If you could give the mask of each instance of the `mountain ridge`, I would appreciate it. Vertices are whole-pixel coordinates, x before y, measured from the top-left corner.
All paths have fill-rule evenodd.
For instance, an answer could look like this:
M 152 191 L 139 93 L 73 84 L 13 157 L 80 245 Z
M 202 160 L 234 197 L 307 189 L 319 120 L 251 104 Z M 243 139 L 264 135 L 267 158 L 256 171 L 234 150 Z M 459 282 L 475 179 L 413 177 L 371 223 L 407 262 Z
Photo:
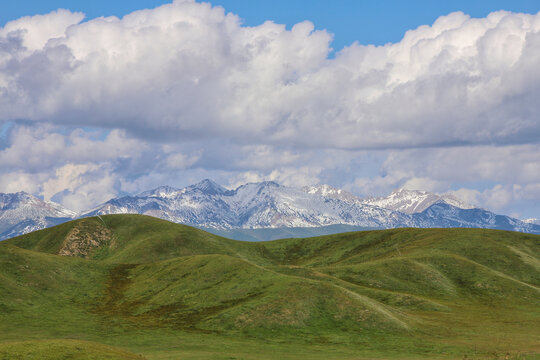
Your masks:
M 299 229 L 321 228 L 320 234 L 326 234 L 329 226 L 342 225 L 357 229 L 362 228 L 384 229 L 402 227 L 467 227 L 490 228 L 533 233 L 540 233 L 540 226 L 533 221 L 525 222 L 503 215 L 498 215 L 487 210 L 473 207 L 448 194 L 439 195 L 423 191 L 399 189 L 385 197 L 362 199 L 344 190 L 325 185 L 300 188 L 287 187 L 271 181 L 244 184 L 234 189 L 227 189 L 209 179 L 180 189 L 168 186 L 162 186 L 134 195 L 128 195 L 112 199 L 90 210 L 77 213 L 70 211 L 55 203 L 43 201 L 27 193 L 0 194 L 0 240 L 50 226 L 76 218 L 110 214 L 143 214 L 178 223 L 183 223 L 227 235 L 236 234 L 235 230 L 243 229 L 245 234 L 258 229 L 298 229 L 287 233 L 300 236 L 307 232 Z M 275 238 L 269 234 L 266 240 Z M 308 231 L 314 235 L 318 232 Z M 285 232 L 272 232 L 276 234 Z
M 18 192 L 16 193 L 6 194 L 0 193 L 0 239 L 7 238 L 15 236 L 55 225 L 72 219 L 76 216 L 76 212 L 71 211 L 56 203 L 42 200 L 32 195 L 25 192 Z
M 364 203 L 373 205 L 398 211 L 408 214 L 420 213 L 439 201 L 443 201 L 448 204 L 458 208 L 467 209 L 471 209 L 475 207 L 465 202 L 450 194 L 439 195 L 434 193 L 419 190 L 397 189 L 387 196 L 385 197 L 380 197 L 370 198 L 363 200 Z

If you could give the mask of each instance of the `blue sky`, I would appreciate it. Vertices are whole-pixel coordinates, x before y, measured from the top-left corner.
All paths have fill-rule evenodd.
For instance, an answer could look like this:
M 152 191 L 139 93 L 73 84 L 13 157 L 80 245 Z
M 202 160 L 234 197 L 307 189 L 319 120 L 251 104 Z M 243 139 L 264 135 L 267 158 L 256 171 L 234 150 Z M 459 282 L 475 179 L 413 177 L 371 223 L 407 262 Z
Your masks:
M 227 16 L 208 4 L 187 1 L 137 0 L 128 1 L 18 0 L 0 5 L 0 192 L 27 191 L 79 211 L 123 194 L 136 193 L 163 185 L 182 187 L 209 177 L 230 188 L 246 182 L 271 180 L 293 187 L 323 183 L 348 190 L 360 196 L 382 196 L 397 188 L 450 192 L 472 204 L 517 217 L 540 217 L 540 67 L 540 3 L 536 1 L 318 1 L 264 1 L 217 0 L 212 3 L 239 17 Z M 99 20 L 98 16 L 128 16 L 123 19 Z
M 474 17 L 484 17 L 491 12 L 499 10 L 530 13 L 537 13 L 540 9 L 540 5 L 537 0 L 462 0 L 446 1 L 424 0 L 383 0 L 377 1 L 355 0 L 275 0 L 271 1 L 251 0 L 217 0 L 210 2 L 214 5 L 221 5 L 228 11 L 238 14 L 248 26 L 255 26 L 269 20 L 291 26 L 306 19 L 312 21 L 317 29 L 325 29 L 334 34 L 333 48 L 336 51 L 356 41 L 362 44 L 374 44 L 379 45 L 400 40 L 405 32 L 424 24 L 430 24 L 440 16 L 456 11 L 462 11 Z M 121 16 L 136 10 L 155 7 L 170 2 L 163 0 L 135 0 L 123 1 L 97 0 L 87 1 L 65 0 L 19 0 L 0 6 L 0 24 L 22 16 L 45 13 L 61 8 L 84 12 L 88 19 L 104 16 Z

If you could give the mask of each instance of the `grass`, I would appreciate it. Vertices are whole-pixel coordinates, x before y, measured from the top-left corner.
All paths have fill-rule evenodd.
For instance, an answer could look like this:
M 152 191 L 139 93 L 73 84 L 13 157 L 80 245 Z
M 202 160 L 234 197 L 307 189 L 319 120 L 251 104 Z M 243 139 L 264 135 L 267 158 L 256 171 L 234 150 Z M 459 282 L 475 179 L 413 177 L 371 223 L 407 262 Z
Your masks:
M 28 341 L 0 343 L 0 359 L 13 360 L 55 360 L 59 359 L 80 360 L 144 360 L 145 358 L 141 355 L 134 354 L 117 348 L 101 344 L 84 341 L 68 340 L 40 340 L 36 341 Z
M 98 354 L 102 351 L 125 351 L 126 360 L 141 353 L 146 359 L 297 359 L 301 358 L 324 359 L 418 359 L 540 359 L 540 236 L 493 230 L 471 229 L 402 229 L 346 233 L 305 239 L 290 239 L 253 243 L 230 240 L 193 228 L 139 215 L 112 215 L 79 220 L 0 242 L 0 356 L 26 356 L 20 351 L 54 352 L 70 354 L 73 341 L 83 342 L 86 354 Z M 24 346 L 19 341 L 32 341 Z

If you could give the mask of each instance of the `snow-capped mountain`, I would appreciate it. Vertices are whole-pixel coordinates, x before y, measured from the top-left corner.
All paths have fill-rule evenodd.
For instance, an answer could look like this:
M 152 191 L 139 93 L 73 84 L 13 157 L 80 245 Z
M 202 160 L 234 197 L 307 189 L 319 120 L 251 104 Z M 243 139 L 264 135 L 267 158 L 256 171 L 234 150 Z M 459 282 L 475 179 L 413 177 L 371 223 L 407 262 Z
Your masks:
M 381 197 L 366 199 L 362 201 L 363 203 L 388 209 L 399 211 L 408 214 L 421 213 L 434 204 L 442 201 L 457 208 L 466 209 L 473 209 L 474 207 L 449 194 L 439 195 L 425 191 L 401 189 L 394 191 L 386 197 Z
M 540 233 L 540 226 L 526 223 L 503 215 L 498 215 L 483 209 L 475 208 L 450 195 L 438 195 L 423 191 L 400 190 L 394 192 L 385 198 L 363 200 L 348 192 L 325 185 L 306 187 L 299 189 L 280 185 L 274 182 L 251 183 L 243 185 L 234 190 L 229 190 L 208 179 L 182 189 L 162 187 L 136 195 L 114 199 L 89 212 L 84 216 L 119 213 L 139 213 L 158 217 L 172 221 L 212 229 L 246 229 L 320 227 L 339 224 L 344 225 L 375 228 L 414 227 L 474 227 L 500 229 Z
M 540 226 L 534 224 L 526 223 L 520 220 L 503 215 L 498 215 L 492 212 L 479 208 L 460 208 L 452 205 L 441 199 L 422 212 L 411 215 L 415 220 L 417 227 L 440 227 L 444 228 L 453 227 L 482 228 L 505 230 L 515 231 L 540 234 Z
M 42 200 L 25 192 L 17 192 L 19 193 L 7 194 L 0 193 L 0 240 L 52 226 L 72 219 L 76 216 L 76 213 L 65 208 L 58 204 L 51 202 Z
M 531 218 L 522 220 L 524 223 L 539 225 L 540 225 L 540 219 L 534 218 Z
M 337 189 L 331 186 L 326 184 L 311 186 L 306 186 L 301 189 L 308 194 L 313 194 L 331 198 L 351 202 L 362 202 L 362 199 L 356 196 L 351 193 L 341 189 Z
M 208 179 L 183 189 L 160 188 L 137 195 L 114 199 L 89 212 L 86 216 L 117 213 L 137 213 L 160 217 L 171 221 L 219 229 L 246 228 L 311 227 L 339 224 L 373 227 L 388 227 L 404 224 L 412 226 L 408 217 L 401 213 L 369 205 L 364 205 L 304 191 L 300 189 L 282 186 L 274 182 L 249 183 L 241 186 L 234 190 L 228 190 Z
M 165 186 L 135 195 L 115 198 L 91 210 L 82 213 L 76 217 L 111 214 L 135 213 L 148 215 L 179 223 L 223 231 L 238 229 L 314 228 L 339 225 L 363 228 L 426 227 L 472 227 L 511 230 L 540 234 L 540 225 L 496 214 L 486 210 L 472 207 L 449 195 L 438 195 L 422 191 L 401 190 L 395 191 L 386 198 L 361 199 L 350 193 L 324 185 L 299 189 L 280 185 L 274 182 L 248 183 L 231 191 L 208 179 L 182 189 Z M 42 201 L 26 193 L 0 195 L 0 239 L 39 229 L 69 220 L 77 216 L 73 213 L 57 204 Z

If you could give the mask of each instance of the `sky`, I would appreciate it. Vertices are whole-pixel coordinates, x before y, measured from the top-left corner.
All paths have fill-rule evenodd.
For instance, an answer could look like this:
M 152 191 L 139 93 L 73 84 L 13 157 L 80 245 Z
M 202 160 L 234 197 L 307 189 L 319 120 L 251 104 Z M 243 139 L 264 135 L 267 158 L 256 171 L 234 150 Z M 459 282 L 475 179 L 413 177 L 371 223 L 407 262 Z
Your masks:
M 540 59 L 540 4 L 536 1 L 293 1 L 260 2 L 235 0 L 218 0 L 214 2 L 138 0 L 126 1 L 23 0 L 0 7 L 0 192 L 26 191 L 76 210 L 83 210 L 120 195 L 138 193 L 164 184 L 180 188 L 208 177 L 230 188 L 252 181 L 272 180 L 291 187 L 326 183 L 366 197 L 386 195 L 397 187 L 451 193 L 477 206 L 521 218 L 540 217 Z

